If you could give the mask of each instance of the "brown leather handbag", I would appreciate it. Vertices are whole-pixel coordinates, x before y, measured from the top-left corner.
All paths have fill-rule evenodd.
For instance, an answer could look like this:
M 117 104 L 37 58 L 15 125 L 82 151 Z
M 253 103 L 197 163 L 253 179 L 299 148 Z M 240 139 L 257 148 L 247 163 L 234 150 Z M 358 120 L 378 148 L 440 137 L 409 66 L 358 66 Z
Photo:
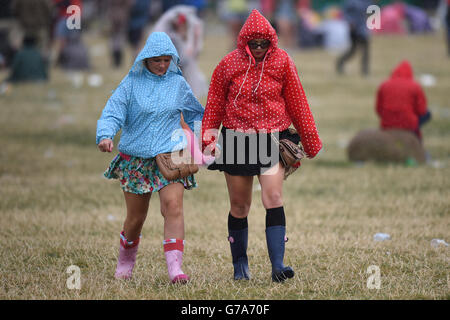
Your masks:
M 278 140 L 272 132 L 271 134 L 278 147 L 279 145 L 280 159 L 282 164 L 285 169 L 285 180 L 291 174 L 298 168 L 297 164 L 306 156 L 302 144 L 296 144 L 288 139 L 282 139 Z M 290 133 L 295 134 L 297 130 L 290 128 Z
M 166 179 L 170 181 L 178 179 L 182 179 L 194 174 L 198 172 L 199 168 L 197 164 L 194 164 L 193 159 L 187 149 L 182 150 L 178 151 L 159 154 L 156 157 L 156 162 L 161 173 Z

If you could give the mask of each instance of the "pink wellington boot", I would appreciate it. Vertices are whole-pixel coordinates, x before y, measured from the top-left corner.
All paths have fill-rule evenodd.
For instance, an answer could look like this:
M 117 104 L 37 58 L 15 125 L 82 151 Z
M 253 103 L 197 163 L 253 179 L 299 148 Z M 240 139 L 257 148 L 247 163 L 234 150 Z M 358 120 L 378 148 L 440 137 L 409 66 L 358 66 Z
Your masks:
M 168 239 L 163 241 L 163 245 L 165 254 L 168 271 L 169 276 L 170 280 L 173 284 L 177 283 L 184 284 L 188 282 L 189 278 L 181 269 L 183 258 L 184 244 L 184 240 L 178 239 Z
M 120 279 L 129 279 L 131 278 L 136 259 L 140 237 L 136 240 L 132 241 L 127 240 L 124 235 L 124 231 L 122 231 L 120 235 L 120 240 L 119 255 L 115 274 L 115 278 Z

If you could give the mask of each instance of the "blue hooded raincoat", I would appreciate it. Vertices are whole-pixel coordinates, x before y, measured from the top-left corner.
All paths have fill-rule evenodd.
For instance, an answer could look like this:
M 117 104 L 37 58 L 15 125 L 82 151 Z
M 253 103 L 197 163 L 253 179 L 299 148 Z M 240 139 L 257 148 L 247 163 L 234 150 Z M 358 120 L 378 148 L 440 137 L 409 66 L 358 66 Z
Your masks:
M 201 122 L 204 111 L 202 106 L 195 97 L 191 89 L 183 77 L 181 71 L 178 66 L 179 62 L 179 56 L 168 35 L 162 32 L 154 32 L 148 38 L 145 46 L 137 57 L 128 75 L 124 78 L 108 100 L 100 118 L 97 122 L 96 144 L 106 138 L 112 139 L 121 128 L 122 132 L 118 148 L 120 152 L 133 156 L 145 158 L 151 158 L 160 153 L 180 150 L 186 147 L 187 141 L 181 130 L 180 120 L 182 112 L 185 121 L 193 131 L 195 121 Z M 153 57 L 171 55 L 172 61 L 166 73 L 161 76 L 151 73 L 144 65 L 144 59 Z

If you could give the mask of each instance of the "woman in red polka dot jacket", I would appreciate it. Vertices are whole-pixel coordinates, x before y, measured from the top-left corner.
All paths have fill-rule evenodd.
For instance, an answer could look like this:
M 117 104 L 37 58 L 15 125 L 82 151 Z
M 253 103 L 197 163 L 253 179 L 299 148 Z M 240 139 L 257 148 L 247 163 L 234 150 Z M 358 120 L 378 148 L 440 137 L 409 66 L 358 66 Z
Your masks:
M 253 10 L 239 33 L 236 49 L 224 57 L 213 72 L 202 124 L 202 148 L 206 154 L 217 151 L 215 162 L 207 167 L 211 170 L 219 170 L 224 172 L 230 199 L 230 211 L 228 217 L 228 228 L 235 280 L 250 279 L 247 254 L 248 232 L 247 218 L 251 204 L 254 175 L 258 177 L 262 193 L 262 202 L 266 210 L 266 237 L 269 256 L 272 266 L 272 281 L 280 282 L 294 276 L 293 268 L 283 265 L 285 246 L 286 223 L 282 197 L 282 190 L 285 170 L 279 162 L 279 155 L 276 140 L 286 138 L 298 143 L 300 139 L 308 157 L 313 158 L 323 147 L 294 63 L 287 53 L 278 47 L 278 38 L 275 31 L 268 21 L 257 10 Z M 299 134 L 293 134 L 288 129 L 292 123 Z M 222 128 L 219 135 L 218 129 L 222 123 Z

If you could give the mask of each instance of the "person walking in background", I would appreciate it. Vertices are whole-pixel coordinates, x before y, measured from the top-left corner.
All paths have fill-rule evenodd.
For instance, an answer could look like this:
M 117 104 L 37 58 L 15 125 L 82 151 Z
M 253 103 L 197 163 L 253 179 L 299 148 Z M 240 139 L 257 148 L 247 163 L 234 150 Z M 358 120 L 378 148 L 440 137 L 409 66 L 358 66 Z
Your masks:
M 85 71 L 90 69 L 89 53 L 87 48 L 83 41 L 82 35 L 82 31 L 76 29 L 70 30 L 64 25 L 60 25 L 61 29 L 58 33 L 58 38 L 62 45 L 59 52 L 58 57 L 57 63 L 62 69 L 70 71 Z
M 177 5 L 181 4 L 181 0 L 162 0 L 162 11 L 165 12 L 169 10 L 171 8 Z
M 110 25 L 109 30 L 110 34 L 111 48 L 111 53 L 112 63 L 115 68 L 120 67 L 122 63 L 123 59 L 123 51 L 125 46 L 128 22 L 129 15 L 131 6 L 134 0 L 108 0 L 108 14 Z
M 204 17 L 208 2 L 207 0 L 183 0 L 181 4 L 187 5 L 188 6 L 192 6 L 196 8 L 196 12 L 198 16 L 198 17 L 203 18 L 205 18 Z
M 67 10 L 72 5 L 79 7 L 82 13 L 82 0 L 53 0 L 53 2 L 55 13 L 55 18 L 52 37 L 53 47 L 53 51 L 51 55 L 51 62 L 54 63 L 67 66 L 67 63 L 71 64 L 72 57 L 78 60 L 74 63 L 78 66 L 83 65 L 80 69 L 84 69 L 87 68 L 86 61 L 81 61 L 79 60 L 82 55 L 85 59 L 88 56 L 87 49 L 83 44 L 81 37 L 81 30 L 77 29 L 69 29 L 67 26 L 67 20 L 70 14 Z M 71 50 L 75 48 L 76 52 L 72 53 Z M 65 47 L 70 43 L 69 48 Z M 68 68 L 72 70 L 72 67 Z
M 448 55 L 450 58 L 450 0 L 447 0 L 447 4 L 446 19 L 446 27 L 447 45 Z
M 18 51 L 21 44 L 22 39 L 18 39 L 17 40 L 18 36 L 14 37 L 13 34 L 14 34 L 13 30 L 18 28 L 13 27 L 18 24 L 14 18 L 11 8 L 11 4 L 14 0 L 3 0 L 0 6 L 0 71 L 4 68 L 10 67 L 14 56 Z M 16 38 L 15 41 L 11 38 Z
M 276 0 L 275 18 L 276 26 L 279 31 L 280 39 L 282 43 L 285 50 L 289 51 L 295 48 L 295 30 L 297 23 L 298 18 L 296 8 L 295 0 Z
M 47 61 L 50 57 L 51 46 L 50 43 L 52 12 L 53 8 L 51 0 L 36 0 L 32 1 L 26 0 L 13 0 L 11 4 L 11 9 L 12 13 L 17 19 L 24 37 L 33 38 L 36 46 L 40 51 L 43 57 Z
M 227 24 L 229 33 L 233 43 L 232 43 L 231 47 L 235 48 L 236 44 L 235 41 L 244 23 L 248 16 L 249 12 L 248 4 L 246 0 L 219 0 L 218 7 L 219 15 Z
M 222 59 L 213 72 L 202 125 L 202 149 L 206 154 L 210 152 L 216 154 L 216 160 L 207 169 L 224 171 L 230 202 L 230 210 L 228 214 L 228 232 L 234 272 L 234 280 L 250 279 L 247 254 L 248 232 L 248 224 L 247 217 L 251 206 L 254 175 L 258 177 L 262 193 L 262 202 L 266 211 L 266 239 L 269 256 L 272 266 L 272 281 L 279 282 L 294 277 L 293 268 L 284 265 L 286 222 L 282 196 L 283 181 L 285 177 L 285 168 L 279 163 L 278 148 L 275 139 L 288 139 L 295 143 L 299 143 L 300 137 L 308 157 L 313 158 L 323 147 L 294 63 L 288 54 L 278 47 L 278 36 L 268 20 L 257 11 L 253 10 L 240 31 L 237 41 L 237 48 Z M 299 133 L 293 133 L 288 129 L 292 123 Z M 244 141 L 241 145 L 234 143 L 235 138 Z M 217 142 L 217 130 L 223 125 Z
M 154 26 L 153 31 L 160 31 L 168 34 L 175 46 L 180 56 L 181 63 L 181 67 L 183 74 L 190 86 L 196 97 L 200 99 L 206 95 L 208 90 L 207 82 L 205 77 L 199 68 L 197 62 L 198 57 L 203 47 L 204 26 L 202 21 L 197 16 L 196 8 L 192 6 L 179 5 L 171 8 L 161 16 Z
M 344 19 L 348 22 L 350 30 L 351 45 L 348 51 L 343 54 L 338 60 L 336 65 L 337 73 L 343 75 L 345 63 L 355 54 L 358 49 L 362 50 L 361 70 L 361 74 L 365 76 L 369 75 L 369 49 L 370 35 L 366 20 L 367 20 L 367 9 L 371 4 L 372 1 L 366 0 L 346 0 L 342 8 L 343 15 Z
M 129 14 L 127 34 L 128 40 L 133 50 L 133 60 L 137 55 L 141 48 L 142 35 L 146 26 L 149 22 L 150 18 L 150 8 L 151 0 L 133 0 L 133 4 L 130 10 Z
M 115 274 L 116 278 L 130 278 L 134 267 L 142 228 L 145 221 L 152 193 L 159 192 L 161 212 L 164 218 L 164 239 L 163 244 L 170 281 L 184 283 L 190 279 L 181 269 L 185 242 L 184 236 L 183 194 L 185 189 L 191 189 L 197 186 L 194 176 L 169 181 L 161 174 L 155 158 L 158 154 L 184 149 L 187 141 L 172 139 L 173 131 L 181 129 L 180 120 L 182 114 L 187 125 L 194 131 L 194 122 L 202 119 L 204 110 L 193 94 L 178 68 L 179 58 L 177 51 L 167 34 L 160 32 L 150 34 L 144 47 L 137 57 L 130 71 L 110 97 L 97 123 L 96 143 L 101 152 L 109 152 L 113 151 L 113 138 L 121 128 L 122 132 L 118 147 L 119 153 L 112 161 L 108 169 L 104 174 L 107 179 L 119 179 L 125 198 L 127 214 L 120 237 L 119 255 Z
M 378 89 L 376 100 L 376 112 L 380 119 L 380 127 L 383 129 L 402 129 L 410 131 L 414 133 L 421 142 L 422 140 L 422 134 L 420 128 L 423 124 L 430 120 L 431 114 L 427 108 L 427 104 L 426 97 L 423 90 L 419 84 L 414 81 L 413 70 L 409 61 L 404 60 L 394 69 L 389 79 L 383 82 Z

